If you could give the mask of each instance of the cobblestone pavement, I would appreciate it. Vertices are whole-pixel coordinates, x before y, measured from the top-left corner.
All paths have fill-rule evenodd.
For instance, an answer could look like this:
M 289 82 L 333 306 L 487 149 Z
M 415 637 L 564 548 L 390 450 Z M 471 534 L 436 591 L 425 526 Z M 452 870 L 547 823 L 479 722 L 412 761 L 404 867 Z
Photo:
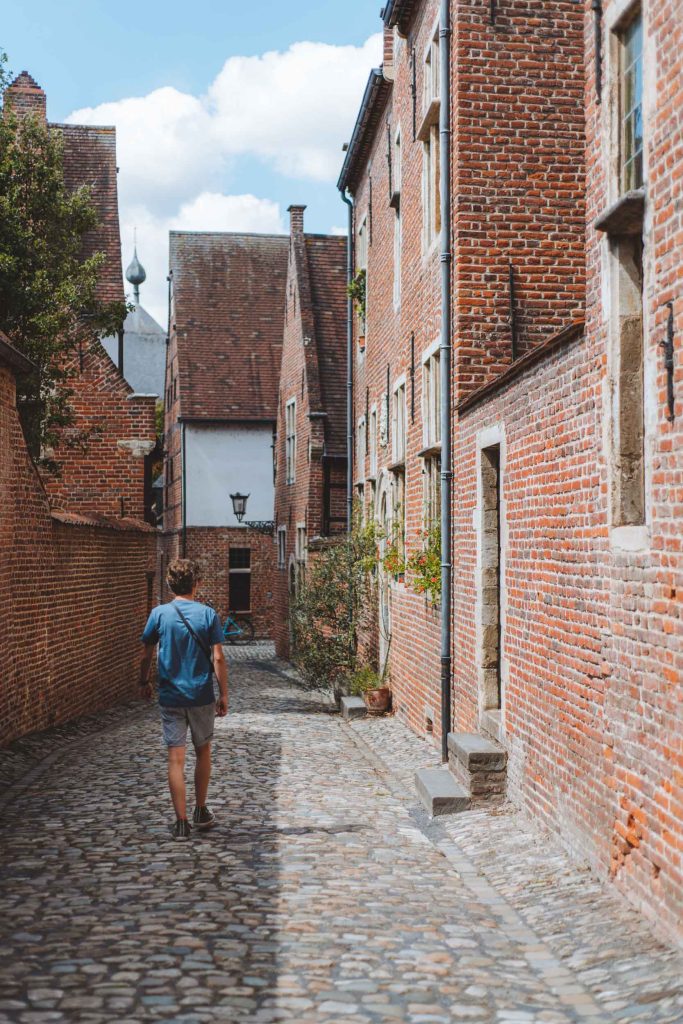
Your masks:
M 246 661 L 233 665 L 231 714 L 218 725 L 212 804 L 219 815 L 219 826 L 183 845 L 170 842 L 163 759 L 156 710 L 133 705 L 21 743 L 0 755 L 0 778 L 16 780 L 5 796 L 0 855 L 0 1022 L 214 1021 L 361 1024 L 378 1021 L 440 1024 L 461 1021 L 501 1024 L 593 1022 L 683 1022 L 683 957 L 655 939 L 642 921 L 514 812 L 468 814 L 429 823 L 417 808 L 411 780 L 414 766 L 435 762 L 434 752 L 391 718 L 344 725 L 322 701 L 297 689 L 279 662 Z

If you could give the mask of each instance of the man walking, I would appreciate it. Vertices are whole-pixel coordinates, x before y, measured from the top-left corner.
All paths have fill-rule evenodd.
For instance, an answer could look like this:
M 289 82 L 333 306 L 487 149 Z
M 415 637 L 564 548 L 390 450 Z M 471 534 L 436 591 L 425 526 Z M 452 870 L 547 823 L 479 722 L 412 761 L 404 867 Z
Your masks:
M 167 582 L 175 597 L 170 603 L 160 605 L 151 612 L 142 637 L 145 648 L 140 667 L 140 686 L 144 697 L 152 699 L 150 676 L 154 650 L 158 643 L 157 669 L 163 737 L 168 750 L 168 782 L 176 817 L 171 836 L 176 840 L 189 840 L 192 830 L 187 816 L 184 768 L 188 726 L 196 753 L 194 826 L 201 829 L 211 828 L 216 818 L 206 804 L 211 771 L 211 741 L 213 737 L 215 715 L 226 716 L 228 708 L 228 672 L 222 645 L 223 637 L 220 619 L 213 609 L 194 599 L 200 580 L 197 564 L 187 559 L 177 559 L 168 566 Z M 214 699 L 213 680 L 214 669 L 218 680 L 220 694 L 218 700 Z

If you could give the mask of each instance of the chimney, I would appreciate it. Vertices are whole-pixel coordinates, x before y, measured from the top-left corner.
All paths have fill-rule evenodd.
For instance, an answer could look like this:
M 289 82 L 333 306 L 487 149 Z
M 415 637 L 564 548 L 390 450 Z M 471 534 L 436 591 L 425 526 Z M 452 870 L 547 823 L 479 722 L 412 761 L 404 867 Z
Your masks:
M 22 71 L 7 88 L 4 94 L 4 101 L 6 109 L 11 110 L 19 117 L 23 117 L 27 115 L 34 115 L 39 121 L 46 122 L 46 94 L 27 71 Z
M 287 208 L 290 215 L 290 231 L 291 237 L 295 237 L 303 235 L 304 227 L 304 217 L 305 205 L 291 205 Z

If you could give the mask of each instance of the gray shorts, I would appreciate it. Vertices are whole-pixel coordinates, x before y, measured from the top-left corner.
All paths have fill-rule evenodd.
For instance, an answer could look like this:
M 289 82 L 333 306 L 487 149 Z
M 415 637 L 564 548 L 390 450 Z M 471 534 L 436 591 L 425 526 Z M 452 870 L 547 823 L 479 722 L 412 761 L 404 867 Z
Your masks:
M 213 738 L 215 715 L 215 703 L 197 707 L 160 707 L 164 742 L 167 747 L 185 747 L 187 740 L 187 728 L 190 728 L 193 745 L 197 749 L 203 746 Z

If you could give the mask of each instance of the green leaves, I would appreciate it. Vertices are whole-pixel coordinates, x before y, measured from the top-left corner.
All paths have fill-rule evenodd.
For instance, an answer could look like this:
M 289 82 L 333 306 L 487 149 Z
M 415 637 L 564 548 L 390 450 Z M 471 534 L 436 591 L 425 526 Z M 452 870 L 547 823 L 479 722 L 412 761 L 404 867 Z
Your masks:
M 18 405 L 30 450 L 38 461 L 45 450 L 58 445 L 74 419 L 68 383 L 78 368 L 75 353 L 98 343 L 97 339 L 118 330 L 127 312 L 123 302 L 102 303 L 97 296 L 98 275 L 106 257 L 103 253 L 83 256 L 84 237 L 98 225 L 98 215 L 88 186 L 72 191 L 65 184 L 61 134 L 33 117 L 19 118 L 6 109 L 0 120 L 0 329 L 6 333 L 13 345 L 34 362 L 37 371 L 18 382 Z M 0 55 L 0 85 L 6 86 L 5 62 Z

